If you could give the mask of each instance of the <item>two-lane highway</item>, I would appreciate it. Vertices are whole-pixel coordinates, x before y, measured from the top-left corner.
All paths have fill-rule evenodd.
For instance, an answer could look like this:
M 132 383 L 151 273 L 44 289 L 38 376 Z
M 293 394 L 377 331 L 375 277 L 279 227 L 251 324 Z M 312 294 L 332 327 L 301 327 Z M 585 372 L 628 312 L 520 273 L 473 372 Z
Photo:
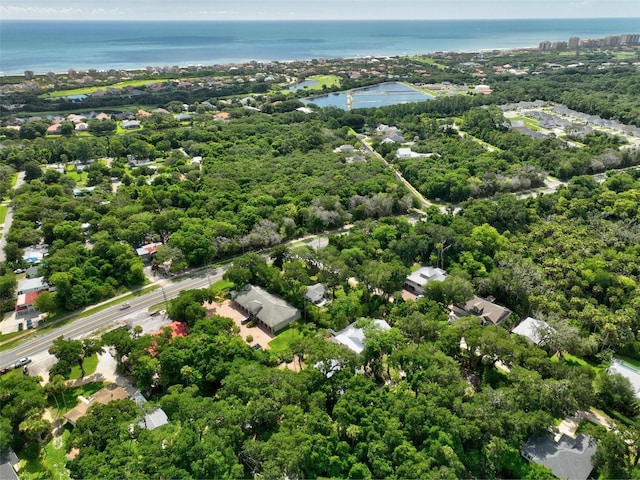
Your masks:
M 216 270 L 214 274 L 207 275 L 203 271 L 178 282 L 167 282 L 162 287 L 138 297 L 134 297 L 126 300 L 132 307 L 122 311 L 119 304 L 88 316 L 79 318 L 63 326 L 35 334 L 29 341 L 17 347 L 0 353 L 0 368 L 8 367 L 14 364 L 21 357 L 31 357 L 47 351 L 55 339 L 62 335 L 68 339 L 80 338 L 95 331 L 118 327 L 118 322 L 124 320 L 132 311 L 145 309 L 162 302 L 166 299 L 171 299 L 177 297 L 180 291 L 194 289 L 204 288 L 221 279 L 226 269 L 222 268 Z

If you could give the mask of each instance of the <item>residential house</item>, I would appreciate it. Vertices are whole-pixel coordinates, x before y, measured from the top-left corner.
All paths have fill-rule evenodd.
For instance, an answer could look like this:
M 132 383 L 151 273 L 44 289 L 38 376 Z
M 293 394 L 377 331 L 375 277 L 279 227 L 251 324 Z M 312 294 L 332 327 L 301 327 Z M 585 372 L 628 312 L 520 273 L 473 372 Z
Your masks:
M 275 334 L 286 327 L 292 322 L 299 319 L 301 315 L 299 310 L 291 305 L 281 298 L 270 293 L 260 287 L 250 285 L 246 285 L 244 289 L 238 292 L 232 292 L 232 298 L 236 305 L 251 318 L 266 329 Z
M 11 447 L 8 447 L 0 451 L 0 478 L 3 480 L 19 480 L 17 473 L 20 468 L 20 461 L 19 459 Z
M 122 128 L 125 129 L 131 130 L 140 128 L 140 122 L 136 120 L 126 120 L 121 123 Z
M 139 423 L 140 427 L 144 428 L 148 430 L 153 430 L 161 426 L 169 423 L 168 417 L 164 411 L 159 407 L 157 407 L 150 412 L 146 413 L 142 419 Z
M 427 267 L 422 267 L 409 275 L 405 281 L 404 286 L 405 289 L 418 295 L 422 295 L 424 292 L 424 288 L 427 283 L 431 281 L 443 281 L 447 276 L 446 271 L 436 267 L 426 266 Z
M 49 249 L 42 247 L 29 247 L 25 248 L 23 256 L 23 261 L 28 264 L 32 264 L 36 265 L 40 263 L 47 254 Z
M 528 460 L 549 468 L 556 477 L 574 480 L 587 480 L 593 468 L 592 459 L 597 447 L 594 438 L 588 435 L 580 434 L 575 438 L 563 434 L 557 437 L 551 432 L 543 436 L 531 438 L 521 449 L 521 455 Z
M 111 115 L 102 112 L 98 114 L 97 114 L 94 118 L 101 121 L 105 120 L 109 120 L 111 119 Z
M 307 287 L 307 291 L 304 296 L 304 299 L 316 305 L 323 305 L 326 301 L 325 296 L 327 292 L 326 286 L 321 283 L 318 283 Z
M 547 335 L 554 329 L 545 322 L 535 319 L 531 317 L 527 317 L 511 331 L 514 333 L 523 336 L 536 345 L 542 345 L 545 343 Z
M 49 287 L 43 276 L 34 278 L 27 278 L 19 280 L 17 286 L 17 295 L 25 294 L 33 292 L 38 292 L 49 289 Z
M 631 387 L 634 392 L 635 396 L 640 399 L 640 371 L 628 364 L 617 359 L 613 359 L 611 364 L 607 371 L 608 374 L 619 374 L 626 378 L 630 383 Z
M 96 404 L 105 404 L 111 401 L 119 400 L 129 398 L 129 395 L 125 389 L 115 384 L 110 384 L 97 392 L 91 397 L 87 399 L 83 399 L 79 404 L 64 415 L 65 421 L 73 426 L 75 426 L 78 420 L 85 415 L 90 407 Z
M 59 123 L 54 123 L 47 128 L 46 133 L 47 134 L 60 134 L 62 130 L 62 125 Z
M 190 121 L 192 117 L 191 116 L 190 114 L 186 113 L 181 113 L 176 116 L 176 119 L 181 122 L 183 122 Z
M 453 305 L 450 307 L 452 311 L 456 316 L 476 316 L 480 317 L 484 325 L 490 324 L 493 325 L 498 325 L 503 323 L 512 313 L 509 309 L 493 303 L 493 298 L 484 299 L 475 295 L 472 299 L 463 304 Z
M 356 321 L 342 330 L 336 333 L 331 341 L 343 345 L 355 353 L 358 354 L 362 353 L 365 347 L 364 341 L 366 336 L 365 328 L 356 327 Z M 372 321 L 370 328 L 386 331 L 391 329 L 390 325 L 384 320 L 380 319 L 376 319 Z
M 80 122 L 75 125 L 75 131 L 83 132 L 89 130 L 89 126 L 87 123 L 83 122 Z
M 145 263 L 151 261 L 152 257 L 157 251 L 159 247 L 163 245 L 160 241 L 144 245 L 136 249 L 137 254 Z
M 15 308 L 16 316 L 24 315 L 26 314 L 35 312 L 36 310 L 34 306 L 35 300 L 43 291 L 35 291 L 27 293 L 18 295 Z

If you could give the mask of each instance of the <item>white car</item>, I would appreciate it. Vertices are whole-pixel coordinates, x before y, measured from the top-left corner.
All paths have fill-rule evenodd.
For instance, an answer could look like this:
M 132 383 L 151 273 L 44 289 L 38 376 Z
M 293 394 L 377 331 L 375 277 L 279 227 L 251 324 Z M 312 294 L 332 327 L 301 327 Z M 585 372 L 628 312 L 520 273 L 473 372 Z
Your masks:
M 14 364 L 14 368 L 18 368 L 24 366 L 28 364 L 32 361 L 29 357 L 24 357 L 22 358 L 21 358 Z
M 120 310 L 124 310 L 130 308 L 131 305 L 128 303 L 124 303 L 120 306 Z

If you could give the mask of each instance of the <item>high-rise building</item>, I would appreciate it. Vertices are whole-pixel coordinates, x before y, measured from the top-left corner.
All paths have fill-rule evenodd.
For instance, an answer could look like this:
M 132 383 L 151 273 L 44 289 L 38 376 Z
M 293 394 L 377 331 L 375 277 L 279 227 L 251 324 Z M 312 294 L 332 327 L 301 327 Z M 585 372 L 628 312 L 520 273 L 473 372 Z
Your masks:
M 579 47 L 580 41 L 579 37 L 574 37 L 569 37 L 568 48 L 574 50 L 578 48 Z
M 547 41 L 544 41 L 539 44 L 539 50 L 542 51 L 549 51 L 551 48 L 551 42 Z

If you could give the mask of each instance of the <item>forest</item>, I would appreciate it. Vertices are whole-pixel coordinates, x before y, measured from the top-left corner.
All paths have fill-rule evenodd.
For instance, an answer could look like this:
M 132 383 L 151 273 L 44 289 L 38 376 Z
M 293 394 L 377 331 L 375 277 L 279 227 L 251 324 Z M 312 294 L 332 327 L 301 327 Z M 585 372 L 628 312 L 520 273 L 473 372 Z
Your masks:
M 46 386 L 16 371 L 0 377 L 0 444 L 39 456 L 52 428 L 41 415 L 67 388 L 61 380 L 99 350 L 113 348 L 119 371 L 167 414 L 170 423 L 152 431 L 138 426 L 140 410 L 131 399 L 94 406 L 66 437 L 65 449 L 78 448 L 80 453 L 66 464 L 72 478 L 551 478 L 551 471 L 520 456 L 522 444 L 580 410 L 598 408 L 615 426 L 610 430 L 586 422 L 578 428 L 598 440 L 592 478 L 636 478 L 640 476 L 640 406 L 628 380 L 605 372 L 613 357 L 640 365 L 640 169 L 612 170 L 640 164 L 638 150 L 619 151 L 623 141 L 614 135 L 589 134 L 576 147 L 559 138 L 536 139 L 511 130 L 498 106 L 513 101 L 543 99 L 638 126 L 638 72 L 630 67 L 604 71 L 586 66 L 520 78 L 490 72 L 494 95 L 455 95 L 425 102 L 349 112 L 333 108 L 299 111 L 301 93 L 285 97 L 261 92 L 250 109 L 211 90 L 198 93 L 216 108 L 194 108 L 187 122 L 159 113 L 140 117 L 141 129 L 130 131 L 97 128 L 89 134 L 46 134 L 46 120 L 29 119 L 20 130 L 1 128 L 0 193 L 11 200 L 14 216 L 0 270 L 1 306 L 11 310 L 24 247 L 45 243 L 49 250 L 41 272 L 56 290 L 39 296 L 36 307 L 47 313 L 71 312 L 148 283 L 135 249 L 148 242 L 161 242 L 153 266 L 168 265 L 171 272 L 230 261 L 224 277 L 237 290 L 248 284 L 259 285 L 304 311 L 284 350 L 252 349 L 231 319 L 217 315 L 210 306 L 230 292 L 210 289 L 185 291 L 169 303 L 168 316 L 189 326 L 185 337 L 143 335 L 123 327 L 103 334 L 98 341 L 58 339 L 49 352 L 57 358 Z M 490 298 L 513 312 L 504 324 L 484 326 L 476 315 L 450 321 L 450 307 L 476 296 Z M 410 77 L 418 64 L 438 81 L 472 79 L 470 73 L 454 66 L 470 57 L 441 59 L 444 70 L 412 58 L 398 60 L 393 71 Z M 422 298 L 404 299 L 401 291 L 407 275 L 421 265 L 440 267 L 450 274 L 445 281 L 428 283 Z M 364 352 L 357 355 L 327 338 L 354 322 L 366 331 Z M 544 344 L 535 345 L 509 331 L 528 315 L 549 324 Z M 398 144 L 385 142 L 374 132 L 380 123 L 397 127 L 415 152 L 429 156 L 397 158 Z M 318 281 L 326 285 L 330 302 L 321 308 L 304 302 L 305 289 Z M 289 243 L 302 236 L 330 231 L 327 247 L 315 249 Z M 519 197 L 515 195 L 541 186 L 549 174 L 564 181 L 555 192 Z M 150 95 L 144 108 L 175 110 L 166 98 Z M 405 189 L 399 174 L 433 204 L 427 207 Z M 25 184 L 11 189 L 16 172 L 24 172 Z M 372 319 L 385 319 L 390 330 L 375 329 Z M 499 56 L 486 61 L 486 70 L 507 60 Z M 528 59 L 516 56 L 509 60 L 521 66 Z M 220 109 L 229 115 L 225 121 L 215 117 Z M 386 161 L 363 147 L 367 144 Z

